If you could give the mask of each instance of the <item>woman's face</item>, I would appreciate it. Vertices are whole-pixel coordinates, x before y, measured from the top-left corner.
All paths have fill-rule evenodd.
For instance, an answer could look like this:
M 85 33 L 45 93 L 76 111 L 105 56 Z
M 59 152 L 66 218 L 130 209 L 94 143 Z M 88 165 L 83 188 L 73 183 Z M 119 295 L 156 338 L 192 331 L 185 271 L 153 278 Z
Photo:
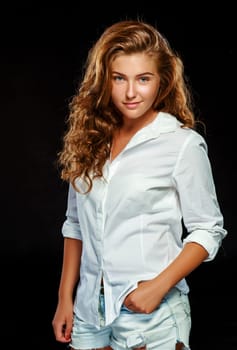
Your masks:
M 136 53 L 130 55 L 122 54 L 115 58 L 111 66 L 111 72 L 112 86 L 111 97 L 114 104 L 123 116 L 124 122 L 129 122 L 139 119 L 137 118 L 148 119 L 155 115 L 152 106 L 158 93 L 160 82 L 160 78 L 157 71 L 156 61 L 153 57 L 144 53 Z

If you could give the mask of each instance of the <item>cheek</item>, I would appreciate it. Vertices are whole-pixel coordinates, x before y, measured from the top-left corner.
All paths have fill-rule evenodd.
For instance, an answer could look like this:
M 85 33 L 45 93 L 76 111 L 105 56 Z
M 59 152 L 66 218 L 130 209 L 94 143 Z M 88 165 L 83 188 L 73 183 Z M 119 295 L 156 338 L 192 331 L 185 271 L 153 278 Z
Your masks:
M 118 101 L 121 99 L 122 95 L 123 91 L 122 93 L 122 88 L 117 86 L 116 87 L 112 87 L 111 93 L 111 97 L 113 102 Z
M 146 93 L 147 98 L 152 99 L 150 100 L 155 100 L 157 96 L 159 89 L 159 88 L 155 86 L 155 87 L 150 89 L 143 93 Z

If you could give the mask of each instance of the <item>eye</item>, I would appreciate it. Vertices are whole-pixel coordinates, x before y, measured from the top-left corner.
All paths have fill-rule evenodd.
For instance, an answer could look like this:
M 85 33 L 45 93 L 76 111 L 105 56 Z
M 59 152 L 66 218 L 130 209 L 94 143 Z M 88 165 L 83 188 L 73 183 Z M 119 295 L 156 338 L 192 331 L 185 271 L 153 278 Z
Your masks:
M 139 79 L 141 83 L 145 83 L 149 81 L 151 79 L 147 76 L 141 76 L 143 77 L 139 77 Z
M 112 77 L 114 81 L 119 82 L 123 81 L 125 79 L 121 76 L 119 75 L 115 75 Z

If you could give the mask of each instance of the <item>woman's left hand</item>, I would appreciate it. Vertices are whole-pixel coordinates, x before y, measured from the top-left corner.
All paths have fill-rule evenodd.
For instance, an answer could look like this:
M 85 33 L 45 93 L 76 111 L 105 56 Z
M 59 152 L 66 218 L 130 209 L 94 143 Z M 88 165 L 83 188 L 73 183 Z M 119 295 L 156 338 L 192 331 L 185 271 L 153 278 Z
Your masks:
M 154 311 L 159 305 L 164 295 L 159 289 L 157 286 L 157 282 L 153 280 L 150 280 L 146 281 L 142 281 L 138 283 L 138 287 L 129 294 L 127 296 L 124 301 L 124 305 L 129 309 L 135 312 L 148 314 Z

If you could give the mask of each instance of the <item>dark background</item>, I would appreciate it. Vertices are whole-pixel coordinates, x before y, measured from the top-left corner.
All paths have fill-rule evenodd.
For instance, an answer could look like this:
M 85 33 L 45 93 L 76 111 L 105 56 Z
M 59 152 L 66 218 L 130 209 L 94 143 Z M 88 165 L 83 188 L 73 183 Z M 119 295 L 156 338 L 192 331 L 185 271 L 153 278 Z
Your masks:
M 236 156 L 235 151 L 236 59 L 236 49 L 234 9 L 227 3 L 207 9 L 195 3 L 182 8 L 168 2 L 166 6 L 145 1 L 144 5 L 115 3 L 75 4 L 68 2 L 64 5 L 10 4 L 2 9 L 0 14 L 1 48 L 0 58 L 1 100 L 1 239 L 0 243 L 1 283 L 1 320 L 2 324 L 1 347 L 12 349 L 16 346 L 28 349 L 58 350 L 66 348 L 54 340 L 51 322 L 56 307 L 62 255 L 61 225 L 64 219 L 67 187 L 61 180 L 56 165 L 57 153 L 60 149 L 68 110 L 68 102 L 75 91 L 88 50 L 107 26 L 120 19 L 139 17 L 156 25 L 183 59 L 187 75 L 190 79 L 196 102 L 196 113 L 206 124 L 206 138 L 220 205 L 225 219 L 225 227 L 229 233 L 215 261 L 203 264 L 188 277 L 193 318 L 193 328 L 191 336 L 192 350 L 222 349 L 237 350 L 236 325 L 236 296 L 235 289 L 237 244 L 236 231 Z

